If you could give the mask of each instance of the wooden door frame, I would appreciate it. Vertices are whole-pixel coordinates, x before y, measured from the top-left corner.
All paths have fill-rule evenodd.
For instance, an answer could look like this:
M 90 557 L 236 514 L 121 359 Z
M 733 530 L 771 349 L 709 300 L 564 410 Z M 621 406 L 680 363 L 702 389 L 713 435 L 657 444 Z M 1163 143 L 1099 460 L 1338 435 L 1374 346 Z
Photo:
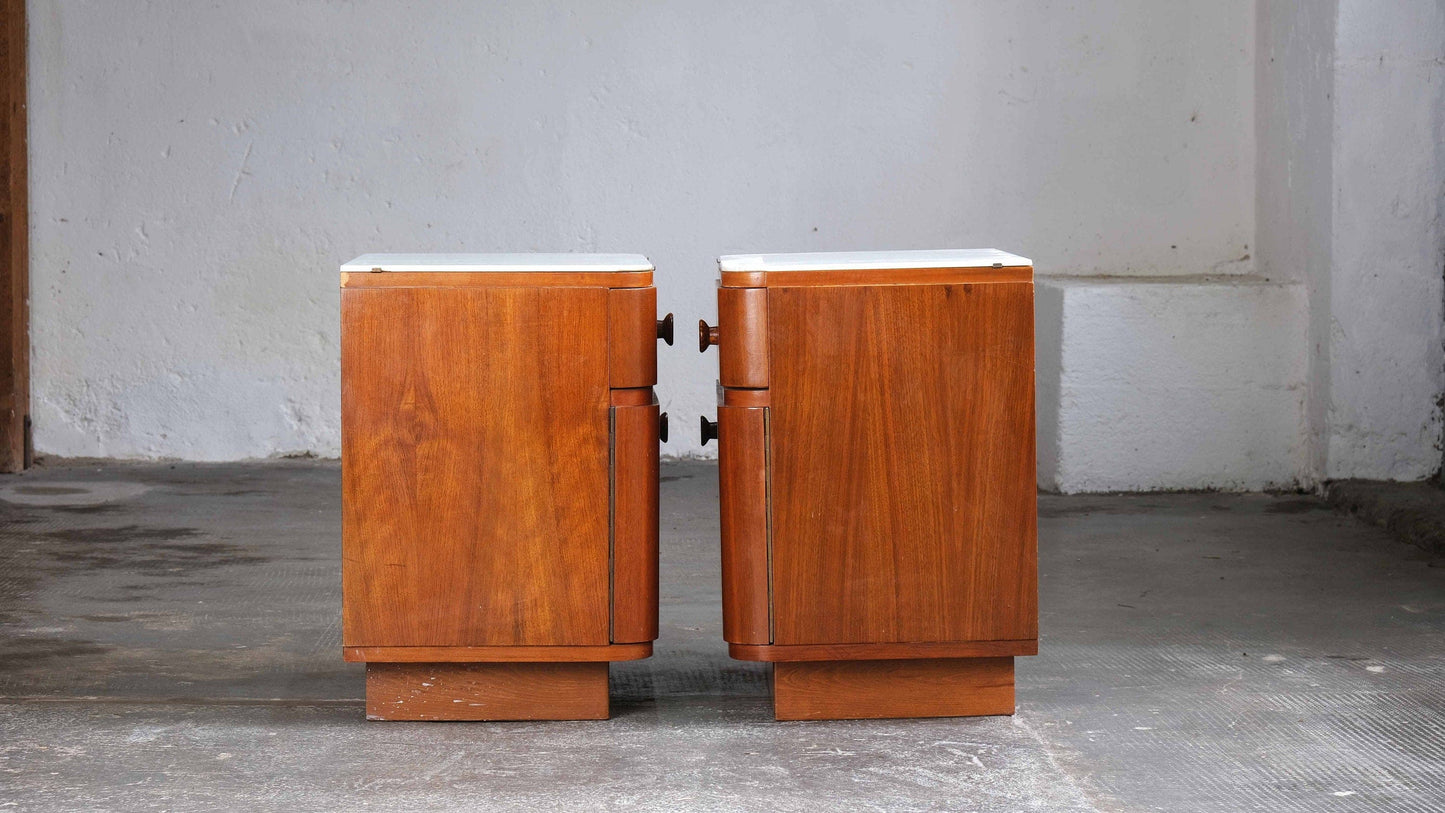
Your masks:
M 26 82 L 26 0 L 0 0 L 0 111 L 0 472 L 18 472 L 29 465 L 32 457 L 30 439 L 29 354 L 28 173 Z

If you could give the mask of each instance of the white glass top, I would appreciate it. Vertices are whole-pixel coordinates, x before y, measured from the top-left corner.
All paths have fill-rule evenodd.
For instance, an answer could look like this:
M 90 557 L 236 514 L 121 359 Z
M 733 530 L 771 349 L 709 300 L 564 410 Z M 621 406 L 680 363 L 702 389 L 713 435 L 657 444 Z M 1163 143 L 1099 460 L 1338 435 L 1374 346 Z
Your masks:
M 1033 266 L 1029 259 L 994 249 L 955 249 L 951 250 L 920 250 L 726 255 L 718 259 L 719 270 L 726 272 L 901 269 L 940 268 L 956 268 Z
M 426 253 L 404 254 L 363 254 L 341 266 L 341 272 L 370 272 L 376 269 L 391 272 L 620 272 L 654 271 L 653 265 L 645 256 L 633 254 L 528 253 L 468 254 Z

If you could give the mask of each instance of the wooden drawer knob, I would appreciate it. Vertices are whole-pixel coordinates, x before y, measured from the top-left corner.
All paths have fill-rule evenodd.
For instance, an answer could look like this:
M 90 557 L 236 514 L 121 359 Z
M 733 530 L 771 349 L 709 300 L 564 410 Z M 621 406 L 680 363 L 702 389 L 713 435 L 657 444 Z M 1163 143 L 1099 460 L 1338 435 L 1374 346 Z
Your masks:
M 708 347 L 717 344 L 718 340 L 718 328 L 709 326 L 704 319 L 699 321 L 700 347 L 700 352 L 705 352 Z
M 674 318 L 672 313 L 668 313 L 663 319 L 657 321 L 657 338 L 665 342 L 666 345 L 671 346 L 674 344 Z
M 709 441 L 717 438 L 717 430 L 718 426 L 717 422 L 708 420 L 705 416 L 701 416 L 701 445 L 706 445 Z

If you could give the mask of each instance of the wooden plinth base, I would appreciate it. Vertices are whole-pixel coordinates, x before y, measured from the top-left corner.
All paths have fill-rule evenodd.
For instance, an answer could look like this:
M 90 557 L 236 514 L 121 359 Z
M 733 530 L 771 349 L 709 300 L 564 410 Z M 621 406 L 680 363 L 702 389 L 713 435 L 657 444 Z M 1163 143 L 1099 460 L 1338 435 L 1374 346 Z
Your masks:
M 773 685 L 775 716 L 777 720 L 810 720 L 1012 715 L 1015 707 L 1013 657 L 801 662 L 782 662 L 773 664 Z
M 607 662 L 501 663 L 378 663 L 367 663 L 367 719 L 399 721 L 564 720 L 608 719 L 609 715 L 609 666 Z

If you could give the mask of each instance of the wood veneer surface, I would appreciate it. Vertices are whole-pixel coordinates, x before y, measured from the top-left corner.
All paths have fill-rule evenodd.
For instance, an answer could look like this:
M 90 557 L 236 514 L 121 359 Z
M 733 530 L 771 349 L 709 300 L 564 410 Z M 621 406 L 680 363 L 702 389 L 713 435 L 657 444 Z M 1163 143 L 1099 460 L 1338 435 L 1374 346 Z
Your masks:
M 610 374 L 610 385 L 614 388 L 636 388 L 651 387 L 657 383 L 657 352 L 656 289 L 652 287 L 612 289 L 608 291 L 608 337 Z
M 651 655 L 653 646 L 651 640 L 646 642 L 588 646 L 458 646 L 448 647 L 426 646 L 385 646 L 367 647 L 349 646 L 343 648 L 343 659 L 349 662 L 407 663 L 476 662 L 605 662 L 643 659 Z
M 729 652 L 731 657 L 742 660 L 772 662 L 832 661 L 959 658 L 1035 655 L 1038 651 L 1037 639 L 918 643 L 863 643 L 841 644 L 758 645 L 730 643 Z
M 613 624 L 611 640 L 616 643 L 653 641 L 658 635 L 658 548 L 659 474 L 658 435 L 659 407 L 654 398 L 652 404 L 613 407 L 613 574 L 612 597 Z
M 847 661 L 774 664 L 773 671 L 775 715 L 778 720 L 857 719 L 1001 715 L 1012 715 L 1015 708 L 1013 657 L 984 658 Z
M 609 405 L 607 339 L 607 290 L 599 288 L 430 287 L 395 289 L 350 288 L 342 290 L 343 530 L 343 642 L 349 646 L 601 645 L 609 643 L 608 510 Z
M 718 406 L 722 602 L 724 640 L 745 644 L 767 644 L 771 639 L 769 604 L 769 553 L 768 549 L 767 408 Z
M 507 720 L 584 720 L 609 718 L 608 665 L 604 663 L 373 663 L 367 665 L 367 718 L 375 720 L 416 721 Z
M 768 362 L 767 299 L 767 288 L 718 288 L 719 331 L 722 336 L 718 346 L 719 381 L 722 386 L 730 388 L 767 388 L 769 378 Z
M 1022 640 L 1037 638 L 1033 334 L 1032 283 L 769 287 L 773 641 L 777 645 Z

